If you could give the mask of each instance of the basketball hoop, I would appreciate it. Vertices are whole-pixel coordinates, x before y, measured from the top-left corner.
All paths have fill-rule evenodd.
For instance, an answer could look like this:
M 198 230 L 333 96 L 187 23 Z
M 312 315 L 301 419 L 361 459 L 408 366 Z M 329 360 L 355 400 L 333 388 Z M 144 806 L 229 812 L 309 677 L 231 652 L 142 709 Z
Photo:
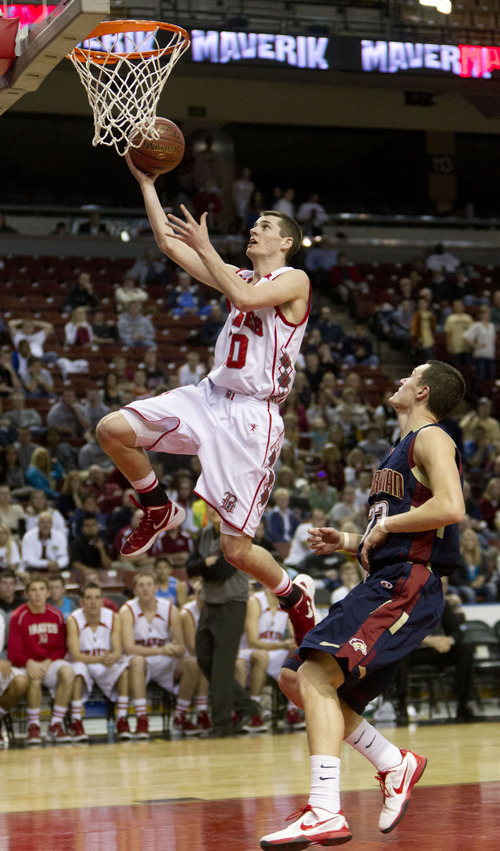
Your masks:
M 127 20 L 123 21 L 106 21 L 99 24 L 82 44 L 75 47 L 68 55 L 76 69 L 87 94 L 93 112 L 95 133 L 92 143 L 113 146 L 121 156 L 125 155 L 131 146 L 138 148 L 144 138 L 156 139 L 160 136 L 154 129 L 157 105 L 165 83 L 175 64 L 188 47 L 190 42 L 188 33 L 182 27 L 162 22 Z M 163 45 L 158 39 L 160 30 L 170 35 L 167 45 Z

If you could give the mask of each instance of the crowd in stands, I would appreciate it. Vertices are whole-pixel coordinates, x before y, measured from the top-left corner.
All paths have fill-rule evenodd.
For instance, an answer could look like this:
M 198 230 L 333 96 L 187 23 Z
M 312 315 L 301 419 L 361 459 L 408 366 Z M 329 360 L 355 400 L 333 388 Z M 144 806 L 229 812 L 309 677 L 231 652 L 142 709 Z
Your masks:
M 0 611 L 7 615 L 31 598 L 33 586 L 65 620 L 80 603 L 93 618 L 102 598 L 102 578 L 115 571 L 122 594 L 151 607 L 151 582 L 159 599 L 170 599 L 180 612 L 174 638 L 172 681 L 181 684 L 176 727 L 187 735 L 207 730 L 207 687 L 183 654 L 190 643 L 181 630 L 186 605 L 201 606 L 199 588 L 189 577 L 185 565 L 208 521 L 206 507 L 192 492 L 200 468 L 196 458 L 152 454 L 155 472 L 171 496 L 188 511 L 183 526 L 160 534 L 151 551 L 131 562 L 120 558 L 120 546 L 139 521 L 141 511 L 130 504 L 131 487 L 97 444 L 94 430 L 101 417 L 129 401 L 161 393 L 180 384 L 197 383 L 209 370 L 216 338 L 226 317 L 226 303 L 148 248 L 136 262 L 46 258 L 3 258 L 0 278 L 6 297 L 2 304 L 0 378 Z M 448 359 L 467 377 L 469 409 L 444 422 L 462 453 L 467 514 L 461 525 L 462 564 L 448 584 L 464 603 L 499 601 L 500 497 L 500 429 L 496 391 L 497 331 L 500 321 L 499 269 L 466 268 L 441 246 L 408 264 L 356 264 L 322 231 L 325 219 L 317 194 L 312 194 L 297 212 L 313 242 L 301 258 L 313 284 L 312 310 L 294 387 L 283 406 L 286 440 L 276 468 L 276 484 L 257 535 L 258 542 L 278 555 L 292 575 L 307 572 L 336 601 L 360 578 L 356 562 L 340 553 L 320 558 L 312 555 L 306 542 L 309 525 L 334 525 L 343 531 L 364 532 L 371 475 L 397 436 L 397 421 L 388 401 L 396 382 L 386 374 L 381 343 L 401 354 L 402 376 L 414 364 L 433 357 Z M 47 683 L 58 693 L 51 725 L 53 742 L 67 740 L 60 713 L 70 706 L 72 725 L 82 737 L 82 701 L 91 684 L 87 676 L 69 674 L 67 665 L 57 665 Z M 135 686 L 145 675 L 144 660 L 120 670 L 117 734 L 129 738 L 127 715 L 129 696 L 135 701 L 139 736 L 147 734 L 144 688 Z M 112 665 L 124 657 L 143 660 L 126 613 L 123 635 L 109 626 Z M 248 169 L 243 169 L 234 191 L 237 228 L 247 228 L 255 188 Z M 250 685 L 262 682 L 263 656 L 246 654 Z M 279 194 L 275 206 L 295 213 L 293 189 Z M 80 662 L 73 627 L 67 632 L 72 657 Z M 71 704 L 71 684 L 80 676 L 81 681 Z M 246 668 L 241 662 L 238 675 L 243 683 Z M 282 631 L 280 649 L 289 649 Z M 253 729 L 265 729 L 261 718 Z

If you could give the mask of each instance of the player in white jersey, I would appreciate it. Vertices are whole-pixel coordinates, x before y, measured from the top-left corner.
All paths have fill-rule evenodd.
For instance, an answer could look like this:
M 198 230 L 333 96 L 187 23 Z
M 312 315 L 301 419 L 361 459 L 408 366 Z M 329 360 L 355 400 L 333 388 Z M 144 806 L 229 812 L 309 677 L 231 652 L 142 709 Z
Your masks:
M 87 737 L 82 722 L 82 705 L 88 700 L 94 683 L 98 686 L 105 696 L 117 703 L 117 715 L 116 730 L 118 738 L 122 740 L 131 738 L 127 720 L 128 704 L 128 673 L 129 659 L 123 655 L 120 633 L 120 621 L 113 611 L 103 606 L 102 589 L 96 583 L 88 582 L 83 591 L 81 601 L 82 606 L 70 615 L 67 622 L 67 641 L 69 654 L 75 674 L 71 707 L 71 733 L 73 741 L 86 741 Z
M 221 546 L 227 561 L 252 576 L 278 596 L 283 607 L 288 609 L 298 645 L 314 623 L 314 583 L 303 575 L 294 582 L 267 551 L 253 544 L 252 539 L 275 482 L 273 468 L 281 450 L 284 428 L 277 404 L 285 399 L 293 383 L 296 361 L 304 334 L 310 306 L 310 284 L 306 274 L 287 265 L 300 246 L 302 235 L 299 225 L 287 215 L 274 211 L 265 211 L 252 227 L 246 253 L 254 269 L 240 270 L 222 260 L 209 241 L 205 212 L 198 223 L 182 205 L 184 220 L 170 214 L 166 219 L 154 186 L 154 178 L 135 169 L 128 156 L 127 161 L 142 190 L 149 218 L 160 249 L 194 278 L 226 295 L 230 312 L 216 345 L 214 367 L 200 385 L 178 388 L 155 398 L 135 402 L 101 420 L 96 431 L 101 445 L 138 493 L 144 513 L 138 527 L 122 546 L 122 556 L 133 558 L 149 549 L 160 532 L 183 523 L 185 511 L 168 498 L 155 475 L 145 449 L 200 456 L 202 471 L 194 490 L 222 517 Z
M 179 611 L 170 600 L 155 598 L 157 586 L 154 576 L 149 571 L 139 571 L 134 580 L 135 599 L 125 602 L 120 611 L 120 618 L 125 651 L 131 656 L 130 681 L 131 695 L 137 718 L 136 738 L 149 738 L 146 698 L 146 684 L 152 680 L 168 691 L 173 692 L 178 683 L 178 691 L 173 728 L 175 732 L 192 735 L 200 732 L 186 716 L 201 674 L 195 659 L 186 656 Z
M 190 581 L 195 597 L 183 605 L 180 611 L 181 623 L 184 643 L 186 650 L 186 655 L 196 659 L 196 653 L 195 638 L 203 603 L 201 599 L 201 593 L 203 582 L 202 577 L 193 577 Z M 209 686 L 208 681 L 200 669 L 200 676 L 197 688 L 192 701 L 196 715 L 196 725 L 201 734 L 206 733 L 211 729 L 212 725 L 208 710 L 208 692 Z
M 259 704 L 267 676 L 277 680 L 284 662 L 296 648 L 294 638 L 285 638 L 288 625 L 288 613 L 280 608 L 276 597 L 267 590 L 262 590 L 251 596 L 248 601 L 245 628 L 238 653 L 235 675 L 243 687 L 249 684 L 251 698 Z M 243 728 L 249 732 L 266 732 L 268 728 L 259 713 Z M 297 714 L 295 709 L 289 706 L 289 710 Z
M 9 712 L 25 695 L 29 684 L 25 669 L 13 667 L 7 659 L 0 658 L 0 749 L 4 749 L 5 745 L 2 733 L 2 720 Z M 0 612 L 0 655 L 4 649 L 6 628 L 7 621 L 4 618 L 2 612 Z

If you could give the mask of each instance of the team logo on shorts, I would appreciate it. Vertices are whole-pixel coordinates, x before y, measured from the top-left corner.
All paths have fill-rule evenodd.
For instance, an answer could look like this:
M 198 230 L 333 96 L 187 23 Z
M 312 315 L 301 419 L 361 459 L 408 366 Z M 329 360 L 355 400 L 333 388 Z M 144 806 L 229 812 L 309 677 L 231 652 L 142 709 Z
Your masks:
M 228 491 L 226 491 L 220 506 L 223 509 L 228 513 L 233 513 L 236 507 L 237 501 L 238 501 L 236 496 Z
M 354 650 L 359 651 L 366 655 L 367 649 L 365 642 L 358 638 L 355 637 L 349 640 L 349 644 L 353 647 Z
M 393 587 L 392 583 L 388 582 L 390 581 L 382 580 L 380 583 L 384 588 L 388 589 L 392 589 Z

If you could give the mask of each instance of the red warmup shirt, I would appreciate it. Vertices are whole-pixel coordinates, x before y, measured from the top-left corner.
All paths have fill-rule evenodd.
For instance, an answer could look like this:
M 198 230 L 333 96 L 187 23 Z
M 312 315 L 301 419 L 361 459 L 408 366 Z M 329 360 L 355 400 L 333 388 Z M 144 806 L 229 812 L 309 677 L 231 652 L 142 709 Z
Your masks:
M 64 658 L 67 652 L 66 637 L 66 627 L 62 613 L 59 609 L 47 604 L 44 613 L 33 614 L 26 603 L 12 612 L 9 626 L 8 649 L 8 658 L 15 667 L 24 667 L 29 659 L 39 662 L 49 659 L 54 660 Z

